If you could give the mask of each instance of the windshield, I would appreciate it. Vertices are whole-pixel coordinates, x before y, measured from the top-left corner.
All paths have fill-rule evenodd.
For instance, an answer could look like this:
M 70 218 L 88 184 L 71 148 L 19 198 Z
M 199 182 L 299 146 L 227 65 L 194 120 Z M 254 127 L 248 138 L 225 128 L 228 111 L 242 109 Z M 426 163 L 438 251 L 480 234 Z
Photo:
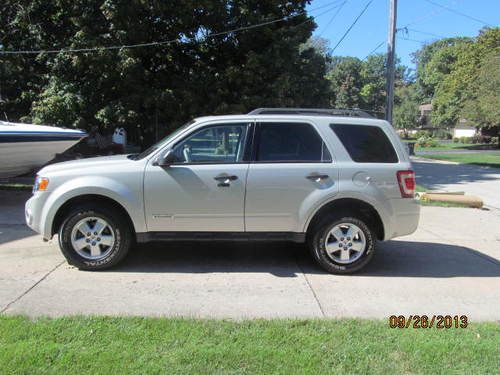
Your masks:
M 192 120 L 177 129 L 173 132 L 168 135 L 155 144 L 138 154 L 130 155 L 130 158 L 134 160 L 138 160 L 142 159 L 146 157 L 155 151 L 160 148 L 166 143 L 167 143 L 178 134 L 196 121 Z

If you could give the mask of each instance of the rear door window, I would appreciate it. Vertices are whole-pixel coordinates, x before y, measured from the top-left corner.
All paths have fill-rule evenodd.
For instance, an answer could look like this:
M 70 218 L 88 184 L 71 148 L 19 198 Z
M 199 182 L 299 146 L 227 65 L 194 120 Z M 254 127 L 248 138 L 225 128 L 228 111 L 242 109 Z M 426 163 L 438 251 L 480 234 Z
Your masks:
M 303 123 L 260 123 L 257 135 L 257 143 L 256 162 L 276 162 L 331 162 L 331 156 L 322 139 L 311 124 Z
M 330 126 L 342 143 L 353 161 L 360 163 L 397 163 L 398 159 L 397 155 L 389 139 L 383 130 L 379 126 L 361 125 L 331 124 Z

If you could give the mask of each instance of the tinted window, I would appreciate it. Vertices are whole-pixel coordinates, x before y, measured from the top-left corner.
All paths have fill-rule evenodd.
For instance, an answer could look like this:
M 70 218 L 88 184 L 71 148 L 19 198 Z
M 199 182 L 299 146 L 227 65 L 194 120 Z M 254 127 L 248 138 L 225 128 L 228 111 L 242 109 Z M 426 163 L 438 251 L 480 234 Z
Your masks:
M 256 160 L 263 162 L 314 162 L 331 161 L 331 157 L 324 143 L 319 135 L 311 125 L 302 123 L 261 123 Z
M 363 163 L 397 163 L 398 159 L 395 151 L 390 141 L 382 129 L 376 126 L 352 125 L 332 124 L 331 127 L 342 143 L 348 152 L 353 161 Z
M 228 125 L 212 126 L 196 131 L 183 140 L 174 147 L 173 151 L 178 163 L 233 163 L 242 161 L 248 124 L 226 124 Z

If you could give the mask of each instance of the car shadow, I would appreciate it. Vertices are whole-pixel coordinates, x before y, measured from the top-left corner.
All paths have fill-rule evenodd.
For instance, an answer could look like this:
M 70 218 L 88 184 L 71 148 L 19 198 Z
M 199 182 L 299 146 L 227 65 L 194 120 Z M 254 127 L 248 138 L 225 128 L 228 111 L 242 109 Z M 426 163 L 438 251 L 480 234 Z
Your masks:
M 305 250 L 303 246 L 291 243 L 208 241 L 190 241 L 172 242 L 154 242 L 136 245 L 122 263 L 110 271 L 123 272 L 174 273 L 269 273 L 281 277 L 296 277 L 300 272 L 297 266 L 295 254 Z
M 500 262 L 494 258 L 483 253 L 468 247 L 442 243 L 394 240 L 381 243 L 371 263 L 363 270 L 356 275 L 361 276 L 406 277 L 447 278 L 456 277 L 500 277 Z
M 19 240 L 29 237 L 36 236 L 40 236 L 24 224 L 14 224 L 4 225 L 0 223 L 0 245 Z
M 313 262 L 305 245 L 290 243 L 274 243 L 256 242 L 252 243 L 230 242 L 163 242 L 137 245 L 121 265 L 112 269 L 113 272 L 178 273 L 269 273 L 279 277 L 296 277 L 302 273 L 311 274 L 327 274 Z M 415 277 L 447 278 L 454 277 L 500 277 L 500 263 L 495 259 L 477 251 L 466 247 L 440 243 L 401 241 L 380 242 L 373 260 L 364 270 L 354 276 Z
M 419 161 L 413 160 L 412 164 L 416 174 L 416 178 L 418 183 L 430 189 L 439 188 L 439 185 L 458 184 L 465 184 L 470 182 L 487 181 L 497 180 L 500 173 L 500 168 L 483 167 L 475 165 L 453 164 L 447 164 L 431 162 Z

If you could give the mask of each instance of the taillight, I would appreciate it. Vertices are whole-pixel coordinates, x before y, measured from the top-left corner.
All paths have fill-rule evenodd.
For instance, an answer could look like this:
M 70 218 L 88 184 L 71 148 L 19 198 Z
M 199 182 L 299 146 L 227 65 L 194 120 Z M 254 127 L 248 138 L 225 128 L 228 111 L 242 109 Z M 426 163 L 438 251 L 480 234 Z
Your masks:
M 414 198 L 416 184 L 414 171 L 410 170 L 404 170 L 402 171 L 397 171 L 397 178 L 402 198 Z

